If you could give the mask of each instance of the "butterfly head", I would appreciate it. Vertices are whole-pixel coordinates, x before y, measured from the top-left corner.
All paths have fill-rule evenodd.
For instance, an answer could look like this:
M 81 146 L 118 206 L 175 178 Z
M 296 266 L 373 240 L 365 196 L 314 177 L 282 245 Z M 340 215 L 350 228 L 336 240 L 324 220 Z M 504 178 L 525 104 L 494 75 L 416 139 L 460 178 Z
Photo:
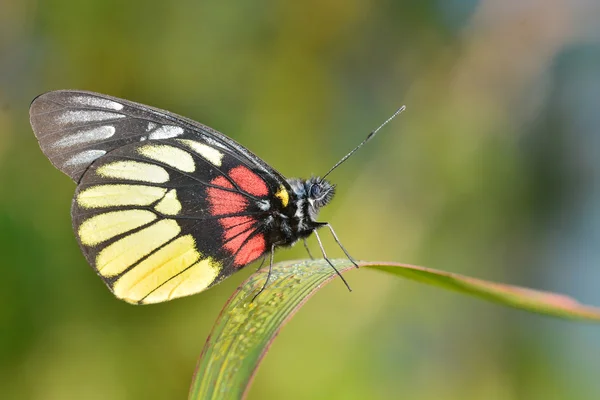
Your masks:
M 307 195 L 307 199 L 309 203 L 316 212 L 322 207 L 328 204 L 332 199 L 335 193 L 335 185 L 334 185 L 327 181 L 317 177 L 313 177 L 305 181 L 305 186 Z
M 301 211 L 301 215 L 311 221 L 316 221 L 320 208 L 328 204 L 332 199 L 335 193 L 335 186 L 329 182 L 318 177 L 312 177 L 309 179 L 291 179 L 287 181 L 291 186 L 298 200 L 298 206 Z

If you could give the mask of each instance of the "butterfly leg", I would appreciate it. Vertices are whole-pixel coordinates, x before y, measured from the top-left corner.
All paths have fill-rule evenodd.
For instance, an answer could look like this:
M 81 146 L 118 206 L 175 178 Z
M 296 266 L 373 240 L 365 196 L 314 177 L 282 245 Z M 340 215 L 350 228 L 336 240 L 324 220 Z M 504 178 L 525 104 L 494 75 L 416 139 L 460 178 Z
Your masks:
M 308 246 L 306 238 L 304 238 L 303 241 L 304 246 L 311 260 L 314 260 L 314 258 Z
M 266 253 L 262 258 L 261 262 L 258 268 L 257 269 L 258 272 L 263 266 L 267 256 Z
M 359 266 L 354 259 L 348 252 L 344 247 L 338 238 L 334 230 L 331 225 L 328 223 L 325 225 L 328 227 L 332 234 L 336 242 L 340 247 L 347 257 L 356 268 L 359 268 Z
M 275 243 L 271 246 L 270 257 L 270 263 L 268 273 L 265 282 L 262 287 L 257 294 L 253 297 L 251 302 L 255 302 L 254 301 L 264 290 L 267 286 L 271 275 L 274 258 Z
M 345 279 L 342 275 L 333 264 L 329 258 L 327 256 L 319 236 L 317 230 L 314 230 L 315 237 L 316 237 L 320 248 L 324 258 L 342 280 L 350 292 L 353 290 L 351 288 Z

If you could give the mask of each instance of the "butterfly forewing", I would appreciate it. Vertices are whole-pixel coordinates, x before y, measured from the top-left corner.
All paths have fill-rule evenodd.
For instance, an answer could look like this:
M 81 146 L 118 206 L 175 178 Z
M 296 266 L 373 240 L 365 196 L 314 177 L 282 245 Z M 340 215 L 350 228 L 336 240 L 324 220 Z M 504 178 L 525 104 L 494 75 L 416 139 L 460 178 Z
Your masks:
M 159 140 L 177 137 L 199 141 L 211 147 L 228 153 L 250 168 L 260 170 L 267 176 L 285 183 L 285 178 L 254 154 L 233 140 L 213 129 L 197 122 L 170 112 L 126 100 L 91 92 L 62 90 L 43 94 L 34 99 L 30 108 L 30 121 L 43 152 L 57 168 L 78 182 L 86 168 L 96 159 L 115 149 L 131 143 L 149 140 Z
M 210 128 L 167 112 L 115 98 L 86 92 L 60 91 L 48 93 L 37 98 L 31 106 L 31 122 L 42 149 L 54 164 L 78 183 L 72 206 L 73 227 L 85 257 L 117 297 L 133 303 L 155 303 L 199 292 L 217 283 L 237 270 L 260 257 L 269 249 L 270 244 L 264 230 L 266 212 L 274 201 L 284 208 L 287 204 L 289 186 L 279 174 L 239 144 Z

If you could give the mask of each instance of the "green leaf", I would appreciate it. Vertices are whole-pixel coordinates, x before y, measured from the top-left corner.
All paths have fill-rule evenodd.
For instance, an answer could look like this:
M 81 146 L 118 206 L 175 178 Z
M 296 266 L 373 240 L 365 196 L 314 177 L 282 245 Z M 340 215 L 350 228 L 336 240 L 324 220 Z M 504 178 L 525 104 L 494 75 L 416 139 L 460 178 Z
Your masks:
M 336 277 L 335 271 L 323 260 L 282 262 L 274 265 L 269 283 L 265 290 L 252 302 L 253 298 L 266 281 L 267 269 L 263 269 L 249 277 L 231 297 L 218 318 L 201 354 L 190 390 L 190 399 L 240 399 L 246 394 L 253 376 L 273 340 L 281 328 L 308 299 L 328 282 Z M 594 321 L 600 321 L 600 309 L 583 305 L 569 297 L 557 294 L 490 282 L 474 278 L 427 268 L 394 263 L 359 262 L 359 266 L 378 270 L 420 282 L 476 296 L 487 300 L 538 313 L 564 318 Z M 339 271 L 354 269 L 353 265 L 347 260 L 333 260 Z

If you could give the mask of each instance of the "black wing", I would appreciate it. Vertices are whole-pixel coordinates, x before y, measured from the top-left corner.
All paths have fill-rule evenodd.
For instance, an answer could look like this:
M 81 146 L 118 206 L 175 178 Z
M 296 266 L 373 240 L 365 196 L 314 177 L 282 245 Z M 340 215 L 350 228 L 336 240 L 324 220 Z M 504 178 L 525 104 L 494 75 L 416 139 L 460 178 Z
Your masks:
M 172 138 L 191 139 L 228 153 L 250 168 L 259 170 L 265 175 L 282 184 L 287 185 L 284 177 L 247 149 L 230 138 L 211 128 L 192 120 L 164 110 L 110 96 L 86 91 L 60 90 L 43 94 L 34 99 L 30 107 L 30 121 L 41 148 L 44 153 L 57 168 L 78 182 L 85 171 L 93 161 L 115 149 L 134 142 Z

